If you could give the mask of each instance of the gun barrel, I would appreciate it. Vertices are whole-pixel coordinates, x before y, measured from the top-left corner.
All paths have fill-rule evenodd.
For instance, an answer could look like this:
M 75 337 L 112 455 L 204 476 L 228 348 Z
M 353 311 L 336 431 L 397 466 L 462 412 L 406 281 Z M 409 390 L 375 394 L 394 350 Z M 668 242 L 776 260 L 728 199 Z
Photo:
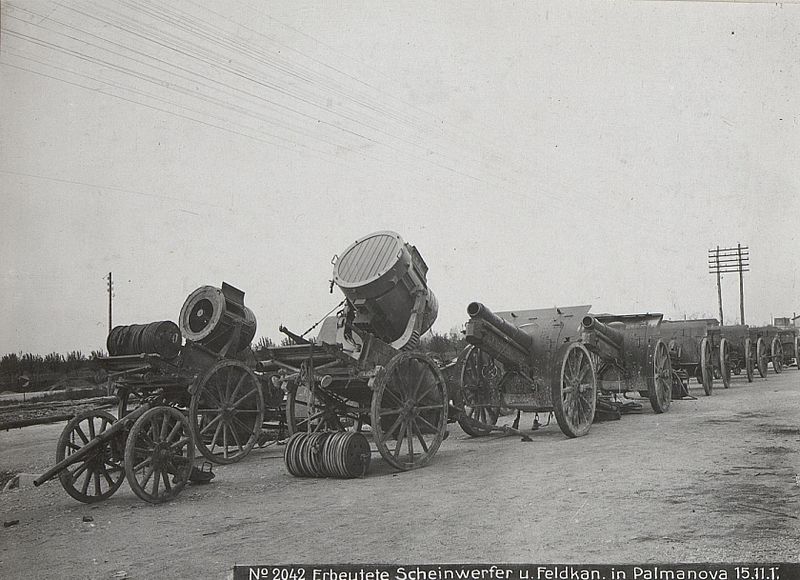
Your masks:
M 480 302 L 473 302 L 468 305 L 467 312 L 471 319 L 479 319 L 483 320 L 490 325 L 495 327 L 511 339 L 522 350 L 529 354 L 533 348 L 533 338 L 523 331 L 498 316 Z
M 587 315 L 582 320 L 583 338 L 585 343 L 596 351 L 605 358 L 618 358 L 622 351 L 624 344 L 624 334 L 617 329 L 601 322 L 591 315 Z

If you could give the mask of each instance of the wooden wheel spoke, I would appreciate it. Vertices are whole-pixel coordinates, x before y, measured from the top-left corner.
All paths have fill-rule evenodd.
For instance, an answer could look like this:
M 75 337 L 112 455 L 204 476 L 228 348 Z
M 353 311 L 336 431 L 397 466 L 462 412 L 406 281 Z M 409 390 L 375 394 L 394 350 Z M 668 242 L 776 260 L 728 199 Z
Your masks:
M 392 425 L 387 429 L 385 434 L 386 438 L 391 438 L 394 434 L 397 429 L 402 423 L 403 416 L 398 416 Z
M 169 473 L 165 470 L 161 472 L 165 493 L 171 493 L 172 488 L 169 479 Z
M 398 459 L 402 447 L 402 443 L 406 433 L 407 429 L 405 420 L 403 422 L 400 431 L 396 440 L 396 446 L 394 452 L 394 458 Z
M 71 478 L 75 481 L 90 467 L 88 461 L 82 463 L 74 470 L 70 474 Z
M 398 405 L 402 407 L 404 403 L 403 402 L 389 387 L 388 383 L 387 382 L 385 390 L 384 388 L 384 394 L 394 399 L 397 404 Z
M 414 421 L 412 424 L 418 440 L 422 446 L 423 452 L 427 454 L 429 452 L 429 448 L 427 444 L 421 431 Z
M 166 440 L 168 432 L 169 420 L 170 416 L 165 413 L 162 420 L 161 427 L 159 434 L 159 440 L 162 441 Z
M 412 463 L 414 458 L 414 447 L 413 443 L 414 439 L 413 426 L 414 421 L 410 420 L 407 424 L 407 432 L 406 437 L 408 444 L 408 453 Z
M 204 426 L 202 428 L 199 433 L 201 435 L 206 433 L 214 424 L 219 422 L 222 418 L 222 414 L 217 414 L 215 417 Z
M 143 488 L 147 485 L 155 471 L 153 466 L 149 466 L 149 468 L 145 473 L 142 479 L 141 485 Z
M 98 470 L 93 471 L 93 475 L 94 487 L 95 495 L 100 496 L 102 492 L 101 489 L 101 483 L 100 474 Z
M 81 490 L 82 495 L 86 495 L 90 482 L 91 482 L 94 471 L 90 469 L 87 469 Z
M 434 432 L 438 432 L 439 428 L 433 424 L 428 421 L 427 418 L 422 415 L 417 415 L 417 420 L 422 422 L 429 426 Z
M 238 408 L 244 401 L 257 394 L 257 389 L 253 389 L 244 395 L 232 405 L 234 408 Z
M 213 436 L 211 442 L 210 449 L 212 453 L 214 448 L 217 444 L 217 439 L 221 429 L 223 426 L 224 422 L 220 421 L 217 425 Z
M 151 464 L 152 460 L 152 456 L 148 455 L 146 458 L 139 463 L 134 466 L 134 471 L 138 471 L 144 467 Z
M 182 437 L 177 441 L 170 444 L 169 449 L 173 451 L 173 452 L 177 452 L 184 447 L 190 442 L 190 437 Z
M 441 409 L 443 407 L 440 403 L 436 405 L 417 406 L 413 408 L 417 411 L 427 411 Z
M 398 409 L 388 409 L 380 411 L 379 416 L 384 417 L 382 416 L 396 415 L 401 413 L 402 411 Z
M 89 432 L 89 437 L 90 439 L 94 439 L 96 437 L 96 433 L 94 421 L 94 418 L 89 418 L 87 421 L 87 425 Z
M 89 443 L 89 439 L 83 431 L 80 425 L 76 425 L 74 432 L 75 433 L 80 437 L 84 444 L 88 444 Z
M 152 496 L 158 497 L 159 493 L 159 487 L 162 473 L 160 469 L 155 469 L 154 472 L 155 477 L 153 479 Z

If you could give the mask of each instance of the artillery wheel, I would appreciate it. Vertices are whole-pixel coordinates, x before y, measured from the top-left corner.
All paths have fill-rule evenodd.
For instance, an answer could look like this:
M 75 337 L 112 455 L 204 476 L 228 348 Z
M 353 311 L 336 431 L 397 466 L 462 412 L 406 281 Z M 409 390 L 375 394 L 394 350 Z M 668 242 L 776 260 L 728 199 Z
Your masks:
M 435 454 L 446 434 L 449 403 L 445 379 L 433 360 L 425 354 L 406 351 L 394 356 L 374 381 L 371 407 L 371 424 L 375 443 L 382 457 L 390 464 L 400 470 L 409 470 L 425 466 Z M 415 442 L 419 443 L 419 448 L 415 449 Z
M 648 394 L 652 409 L 656 413 L 664 413 L 669 409 L 672 398 L 672 387 L 673 380 L 671 363 L 667 346 L 663 341 L 658 340 L 651 354 L 653 369 L 653 375 L 647 377 L 648 390 Z
M 731 365 L 729 347 L 728 342 L 726 338 L 722 338 L 720 342 L 719 351 L 719 359 L 720 373 L 724 388 L 729 388 L 731 376 Z
M 754 374 L 754 362 L 752 346 L 752 340 L 748 337 L 745 341 L 745 364 L 746 374 L 748 382 L 753 382 Z
M 555 363 L 551 380 L 551 396 L 555 417 L 562 432 L 569 437 L 577 437 L 585 435 L 589 430 L 594 419 L 597 396 L 597 384 L 595 371 L 589 352 L 582 344 L 574 342 L 562 345 L 555 357 Z
M 204 457 L 215 463 L 228 464 L 239 461 L 251 451 L 259 437 L 264 415 L 264 403 L 259 381 L 253 372 L 244 364 L 235 360 L 222 360 L 212 367 L 200 380 L 193 393 L 190 404 L 189 416 L 192 430 L 198 449 Z
M 703 388 L 706 395 L 710 396 L 713 391 L 714 370 L 713 365 L 713 356 L 711 344 L 708 338 L 703 338 L 701 342 L 701 372 Z
M 134 424 L 130 432 L 125 449 L 125 473 L 129 485 L 137 496 L 150 503 L 163 503 L 177 496 L 188 481 L 192 470 L 194 457 L 194 444 L 190 422 L 181 412 L 174 408 L 165 406 L 159 406 L 146 411 Z
M 800 337 L 795 337 L 794 345 L 794 349 L 795 365 L 798 370 L 800 370 Z
M 345 426 L 340 419 L 340 413 L 348 418 L 352 419 L 356 431 L 360 431 L 363 424 L 358 408 L 355 404 L 351 405 L 346 401 L 342 402 L 343 408 L 336 409 L 324 403 L 319 397 L 314 396 L 306 384 L 296 384 L 296 386 L 290 387 L 287 394 L 286 417 L 289 435 L 300 432 L 345 431 Z
M 91 450 L 83 460 L 67 467 L 59 473 L 59 480 L 62 486 L 71 497 L 84 503 L 93 503 L 106 499 L 115 493 L 125 479 L 122 463 L 124 443 L 119 433 Z M 116 420 L 109 412 L 98 410 L 91 410 L 79 414 L 69 421 L 61 434 L 57 443 L 56 458 L 57 463 L 78 452 L 90 442 L 104 433 Z
M 771 354 L 773 369 L 776 374 L 780 374 L 783 369 L 783 348 L 780 340 L 777 336 L 773 338 L 771 345 Z
M 477 426 L 474 421 L 490 425 L 495 425 L 500 415 L 500 405 L 491 405 L 499 400 L 498 382 L 503 373 L 501 364 L 484 351 L 471 344 L 465 349 L 461 368 L 459 385 L 460 389 L 460 398 L 458 402 L 463 411 L 458 418 L 458 422 L 464 432 L 473 437 L 487 436 L 491 430 Z
M 756 359 L 757 369 L 759 374 L 762 378 L 766 378 L 767 374 L 767 370 L 768 356 L 766 350 L 766 345 L 763 337 L 759 337 L 757 341 L 756 354 Z

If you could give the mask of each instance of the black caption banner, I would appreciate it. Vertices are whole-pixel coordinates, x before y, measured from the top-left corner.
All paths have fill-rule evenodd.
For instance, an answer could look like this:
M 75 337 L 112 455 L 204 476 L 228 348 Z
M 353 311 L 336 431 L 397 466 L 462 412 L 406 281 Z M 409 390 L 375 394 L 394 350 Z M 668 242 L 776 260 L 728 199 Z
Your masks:
M 800 580 L 800 563 L 741 563 L 737 564 L 703 563 L 699 564 L 588 565 L 580 564 L 479 564 L 402 565 L 367 564 L 359 565 L 266 565 L 234 566 L 233 580 L 796 580 Z

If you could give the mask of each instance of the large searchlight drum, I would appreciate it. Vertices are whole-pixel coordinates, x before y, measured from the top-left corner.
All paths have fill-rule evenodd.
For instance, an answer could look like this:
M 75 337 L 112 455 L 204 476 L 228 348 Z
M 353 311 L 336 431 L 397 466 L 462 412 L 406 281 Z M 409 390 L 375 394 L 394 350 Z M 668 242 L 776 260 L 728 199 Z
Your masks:
M 438 313 L 438 303 L 434 294 L 427 286 L 426 276 L 428 268 L 417 249 L 404 241 L 397 233 L 390 231 L 379 231 L 363 237 L 347 248 L 335 262 L 333 280 L 352 304 L 358 315 L 354 323 L 372 332 L 382 340 L 391 343 L 396 347 L 413 346 L 421 335 L 432 326 Z
M 184 337 L 188 340 L 198 343 L 211 350 L 220 353 L 227 352 L 233 354 L 240 352 L 249 346 L 256 333 L 256 319 L 252 311 L 244 305 L 244 292 L 224 282 L 221 288 L 210 286 L 203 286 L 191 293 L 182 306 L 179 319 L 179 325 Z

